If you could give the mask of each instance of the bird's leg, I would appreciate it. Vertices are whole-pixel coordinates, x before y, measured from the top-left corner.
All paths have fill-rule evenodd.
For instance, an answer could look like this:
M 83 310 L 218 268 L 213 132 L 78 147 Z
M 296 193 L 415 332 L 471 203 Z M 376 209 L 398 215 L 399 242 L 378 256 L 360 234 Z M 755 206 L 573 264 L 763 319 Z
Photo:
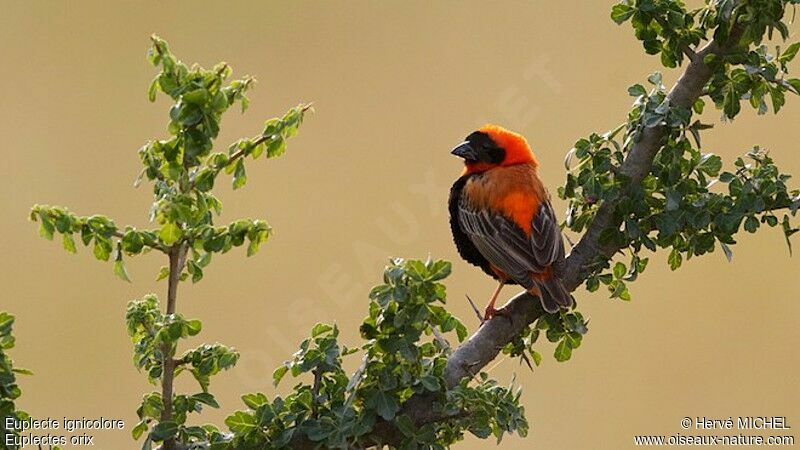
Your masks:
M 484 318 L 484 322 L 490 319 L 496 315 L 502 315 L 502 311 L 495 309 L 495 304 L 500 293 L 502 289 L 505 284 L 505 281 L 500 281 L 489 302 L 485 309 Z

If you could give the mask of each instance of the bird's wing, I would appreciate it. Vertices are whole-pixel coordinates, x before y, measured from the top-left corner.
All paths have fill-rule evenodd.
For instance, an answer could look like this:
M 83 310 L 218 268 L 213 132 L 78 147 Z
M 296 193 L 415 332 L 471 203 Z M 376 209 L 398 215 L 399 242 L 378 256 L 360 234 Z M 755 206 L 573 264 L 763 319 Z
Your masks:
M 549 202 L 543 202 L 532 221 L 532 233 L 530 237 L 510 219 L 498 213 L 486 210 L 475 210 L 464 204 L 459 205 L 459 221 L 462 229 L 485 258 L 494 266 L 505 273 L 515 281 L 529 289 L 532 285 L 531 273 L 545 273 L 551 265 L 564 257 L 564 250 L 560 230 Z
M 564 260 L 565 252 L 562 233 L 551 205 L 548 201 L 544 201 L 541 205 L 537 213 L 532 220 L 531 235 L 531 245 L 533 250 L 533 254 L 539 265 L 547 266 L 558 265 Z

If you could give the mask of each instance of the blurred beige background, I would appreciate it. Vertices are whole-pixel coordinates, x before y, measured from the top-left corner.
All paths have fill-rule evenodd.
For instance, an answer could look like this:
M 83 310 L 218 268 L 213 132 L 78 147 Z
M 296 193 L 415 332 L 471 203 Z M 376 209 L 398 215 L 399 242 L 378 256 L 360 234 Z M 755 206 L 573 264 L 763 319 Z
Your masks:
M 248 113 L 226 115 L 219 145 L 259 132 L 263 121 L 302 101 L 315 101 L 315 109 L 282 159 L 250 164 L 247 188 L 232 194 L 227 180 L 219 183 L 225 221 L 244 216 L 267 218 L 278 232 L 258 256 L 247 259 L 241 250 L 216 258 L 200 285 L 182 287 L 179 309 L 204 321 L 203 341 L 220 341 L 242 350 L 241 363 L 211 384 L 223 408 L 205 413 L 202 420 L 220 423 L 226 414 L 242 407 L 239 394 L 259 390 L 274 395 L 269 376 L 317 321 L 336 321 L 344 330 L 344 341 L 356 343 L 356 325 L 366 313 L 366 296 L 388 256 L 441 257 L 456 261 L 449 284 L 450 306 L 473 330 L 477 325 L 463 297 L 487 298 L 494 285 L 483 273 L 458 259 L 450 238 L 446 214 L 447 190 L 462 168 L 448 149 L 486 120 L 502 124 L 526 134 L 543 164 L 542 175 L 553 190 L 564 180 L 562 157 L 578 137 L 612 128 L 622 121 L 631 101 L 625 89 L 660 66 L 655 58 L 644 55 L 628 26 L 618 27 L 609 20 L 609 2 L 279 2 L 4 2 L 0 16 L 0 46 L 4 83 L 0 114 L 4 173 L 1 192 L 3 250 L 0 271 L 3 293 L 0 308 L 17 314 L 15 360 L 37 374 L 23 379 L 24 396 L 20 405 L 36 416 L 125 418 L 129 430 L 97 435 L 95 449 L 139 448 L 128 435 L 142 393 L 151 388 L 131 364 L 131 348 L 123 323 L 126 301 L 165 287 L 153 281 L 163 259 L 149 254 L 128 263 L 134 284 L 122 283 L 84 248 L 75 256 L 39 238 L 26 213 L 33 203 L 63 204 L 79 214 L 104 213 L 121 223 L 145 227 L 151 191 L 130 186 L 140 168 L 136 151 L 146 140 L 165 136 L 168 102 L 148 103 L 145 92 L 155 70 L 144 60 L 150 32 L 160 33 L 183 60 L 209 65 L 225 59 L 238 75 L 251 74 L 259 78 Z M 690 262 L 674 274 L 666 268 L 666 253 L 654 255 L 646 275 L 634 284 L 631 304 L 607 299 L 605 293 L 576 294 L 592 330 L 569 363 L 555 363 L 548 345 L 544 365 L 533 374 L 509 359 L 492 368 L 492 375 L 506 383 L 516 371 L 532 426 L 529 438 L 505 440 L 500 448 L 615 449 L 632 447 L 633 434 L 690 434 L 678 425 L 683 416 L 779 415 L 800 430 L 800 393 L 797 386 L 800 298 L 800 257 L 790 258 L 779 230 L 764 230 L 756 235 L 741 234 L 731 265 L 720 252 Z M 730 160 L 757 143 L 769 148 L 784 171 L 800 175 L 797 147 L 800 99 L 790 95 L 784 112 L 759 118 L 750 109 L 732 124 L 720 124 L 705 137 L 706 148 Z M 493 443 L 468 438 L 460 449 L 493 447 Z M 713 109 L 705 119 L 718 122 Z

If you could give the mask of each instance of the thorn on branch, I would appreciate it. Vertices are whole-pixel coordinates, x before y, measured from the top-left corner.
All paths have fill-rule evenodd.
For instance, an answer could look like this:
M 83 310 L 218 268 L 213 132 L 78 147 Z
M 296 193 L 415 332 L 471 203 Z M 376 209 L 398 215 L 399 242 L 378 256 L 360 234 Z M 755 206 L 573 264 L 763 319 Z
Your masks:
M 476 305 L 473 301 L 469 296 L 470 295 L 465 295 L 468 301 L 476 315 L 481 324 L 483 324 L 484 320 L 484 319 Z
M 535 371 L 534 370 L 530 360 L 525 353 L 521 353 L 520 356 L 520 364 L 524 361 L 527 365 L 531 372 Z

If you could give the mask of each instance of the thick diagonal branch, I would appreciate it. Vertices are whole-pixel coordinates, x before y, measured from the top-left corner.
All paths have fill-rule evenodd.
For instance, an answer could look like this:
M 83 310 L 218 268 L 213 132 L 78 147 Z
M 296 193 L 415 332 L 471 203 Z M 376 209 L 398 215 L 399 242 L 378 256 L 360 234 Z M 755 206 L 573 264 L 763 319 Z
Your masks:
M 609 228 L 621 226 L 614 219 L 614 212 L 619 202 L 633 190 L 638 188 L 642 180 L 651 170 L 654 158 L 660 149 L 669 130 L 666 125 L 662 124 L 651 128 L 645 128 L 641 135 L 641 139 L 633 145 L 618 172 L 629 180 L 627 192 L 623 191 L 620 197 L 606 201 L 601 205 L 586 232 L 572 249 L 562 273 L 562 279 L 569 290 L 573 291 L 584 281 L 586 268 L 592 264 L 598 256 L 610 257 L 621 248 L 613 244 L 600 245 L 601 232 Z M 687 66 L 685 71 L 668 94 L 669 105 L 676 107 L 690 108 L 702 94 L 704 88 L 713 74 L 711 68 L 703 61 L 707 55 L 729 52 L 728 46 L 722 46 L 713 40 L 699 51 Z M 728 42 L 738 42 L 739 30 L 734 30 Z
M 599 242 L 601 233 L 610 227 L 620 226 L 614 220 L 614 213 L 618 203 L 640 185 L 641 181 L 651 170 L 654 158 L 661 148 L 669 130 L 665 124 L 643 130 L 640 140 L 633 145 L 618 172 L 629 180 L 629 190 L 622 192 L 619 198 L 605 201 L 599 208 L 587 231 L 573 248 L 567 259 L 561 276 L 567 288 L 572 292 L 584 281 L 587 267 L 600 256 L 609 257 L 621 249 L 612 245 L 603 246 Z M 539 300 L 524 292 L 512 298 L 504 307 L 513 321 L 499 315 L 487 322 L 449 356 L 445 374 L 445 380 L 448 388 L 454 387 L 463 379 L 473 376 L 494 359 L 505 346 L 528 325 L 537 320 L 543 313 Z M 689 109 L 701 95 L 712 74 L 712 70 L 703 62 L 706 55 L 726 53 L 733 44 L 721 45 L 713 40 L 696 53 L 675 85 L 668 94 L 670 105 Z M 406 414 L 418 425 L 448 419 L 436 416 L 431 405 L 435 399 L 428 395 L 416 395 L 405 403 L 401 413 Z M 379 421 L 366 441 L 397 446 L 404 439 L 402 434 L 392 422 Z M 313 448 L 315 444 L 303 438 L 293 440 L 293 448 Z M 728 43 L 738 43 L 738 32 L 734 30 L 729 38 Z
M 506 306 L 516 320 L 511 324 L 502 317 L 491 320 L 449 357 L 446 373 L 447 384 L 452 387 L 461 379 L 475 373 L 491 361 L 497 354 L 523 327 L 539 318 L 543 312 L 535 306 L 539 303 L 526 294 L 520 294 L 513 298 Z M 598 243 L 602 232 L 610 227 L 619 226 L 614 221 L 614 211 L 619 201 L 631 191 L 622 193 L 620 198 L 604 202 L 599 208 L 587 231 L 573 248 L 566 260 L 561 276 L 568 289 L 573 292 L 585 279 L 586 268 L 599 256 L 610 257 L 620 249 L 612 245 L 603 246 Z M 699 51 L 686 67 L 685 71 L 668 94 L 670 105 L 689 109 L 701 95 L 713 72 L 704 62 L 704 56 L 711 54 L 719 54 L 729 50 L 713 40 Z M 622 164 L 619 172 L 629 179 L 629 189 L 635 189 L 650 171 L 655 157 L 662 146 L 668 131 L 666 124 L 650 128 L 645 128 L 639 141 L 634 144 Z M 732 37 L 729 42 L 738 41 Z

